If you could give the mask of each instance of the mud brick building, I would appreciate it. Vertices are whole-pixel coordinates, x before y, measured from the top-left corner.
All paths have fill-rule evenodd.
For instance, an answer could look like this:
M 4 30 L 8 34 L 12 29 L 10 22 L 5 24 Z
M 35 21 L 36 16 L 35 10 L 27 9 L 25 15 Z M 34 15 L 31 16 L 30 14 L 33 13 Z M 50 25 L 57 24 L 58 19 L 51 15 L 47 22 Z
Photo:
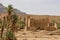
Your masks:
M 38 29 L 45 29 L 45 27 L 47 27 L 50 21 L 51 23 L 53 20 L 58 23 L 60 23 L 60 16 L 55 16 L 43 15 L 33 15 L 29 14 L 31 15 L 27 14 L 17 14 L 18 17 L 22 19 L 21 20 L 25 22 L 26 26 L 26 30 L 28 27 L 29 29 L 33 27 L 37 28 Z M 7 16 L 7 13 L 0 13 L 0 17 L 1 19 L 5 16 Z

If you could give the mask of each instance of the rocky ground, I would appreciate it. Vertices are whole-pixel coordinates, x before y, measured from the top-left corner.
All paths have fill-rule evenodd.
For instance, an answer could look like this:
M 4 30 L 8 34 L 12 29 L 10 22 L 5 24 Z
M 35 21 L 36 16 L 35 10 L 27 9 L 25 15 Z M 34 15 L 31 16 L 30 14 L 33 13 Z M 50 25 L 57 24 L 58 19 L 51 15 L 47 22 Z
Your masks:
M 17 38 L 17 40 L 60 40 L 60 30 L 54 31 L 48 31 L 43 30 L 35 32 L 31 31 L 25 31 L 27 32 L 20 31 L 16 32 L 15 35 Z

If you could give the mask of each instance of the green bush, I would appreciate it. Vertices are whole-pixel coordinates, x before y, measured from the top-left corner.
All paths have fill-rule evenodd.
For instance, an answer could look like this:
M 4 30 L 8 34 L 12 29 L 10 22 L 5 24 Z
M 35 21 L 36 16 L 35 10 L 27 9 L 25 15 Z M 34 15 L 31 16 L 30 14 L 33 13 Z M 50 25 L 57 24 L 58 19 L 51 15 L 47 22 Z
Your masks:
M 6 40 L 17 40 L 12 30 L 8 30 L 6 33 Z
M 20 29 L 24 29 L 25 25 L 26 24 L 22 21 L 20 21 Z

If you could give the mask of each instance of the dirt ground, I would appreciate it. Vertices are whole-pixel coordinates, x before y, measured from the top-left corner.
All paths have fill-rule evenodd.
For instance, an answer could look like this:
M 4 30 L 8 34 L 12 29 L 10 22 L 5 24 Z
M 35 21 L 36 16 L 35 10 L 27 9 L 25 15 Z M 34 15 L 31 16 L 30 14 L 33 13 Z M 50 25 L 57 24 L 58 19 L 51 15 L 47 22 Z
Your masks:
M 45 30 L 37 31 L 37 32 L 33 32 L 33 31 L 26 31 L 27 32 L 19 31 L 15 33 L 15 35 L 17 37 L 17 40 L 60 40 L 60 35 L 59 36 L 57 31 L 45 31 Z M 60 29 L 59 32 L 60 32 Z M 51 33 L 53 33 L 51 34 Z M 57 32 L 57 33 L 56 32 Z M 60 33 L 59 34 L 60 34 Z M 54 35 L 53 35 L 54 34 Z

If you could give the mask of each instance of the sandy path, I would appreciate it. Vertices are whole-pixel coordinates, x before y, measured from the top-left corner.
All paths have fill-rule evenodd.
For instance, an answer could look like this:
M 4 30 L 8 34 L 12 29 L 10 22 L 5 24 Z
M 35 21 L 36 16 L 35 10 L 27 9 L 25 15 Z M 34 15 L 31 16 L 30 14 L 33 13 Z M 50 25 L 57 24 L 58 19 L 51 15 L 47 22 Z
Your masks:
M 46 35 L 51 32 L 44 31 L 34 32 L 28 31 L 25 33 L 20 31 L 16 33 L 15 34 L 18 40 L 60 40 L 60 35 Z

